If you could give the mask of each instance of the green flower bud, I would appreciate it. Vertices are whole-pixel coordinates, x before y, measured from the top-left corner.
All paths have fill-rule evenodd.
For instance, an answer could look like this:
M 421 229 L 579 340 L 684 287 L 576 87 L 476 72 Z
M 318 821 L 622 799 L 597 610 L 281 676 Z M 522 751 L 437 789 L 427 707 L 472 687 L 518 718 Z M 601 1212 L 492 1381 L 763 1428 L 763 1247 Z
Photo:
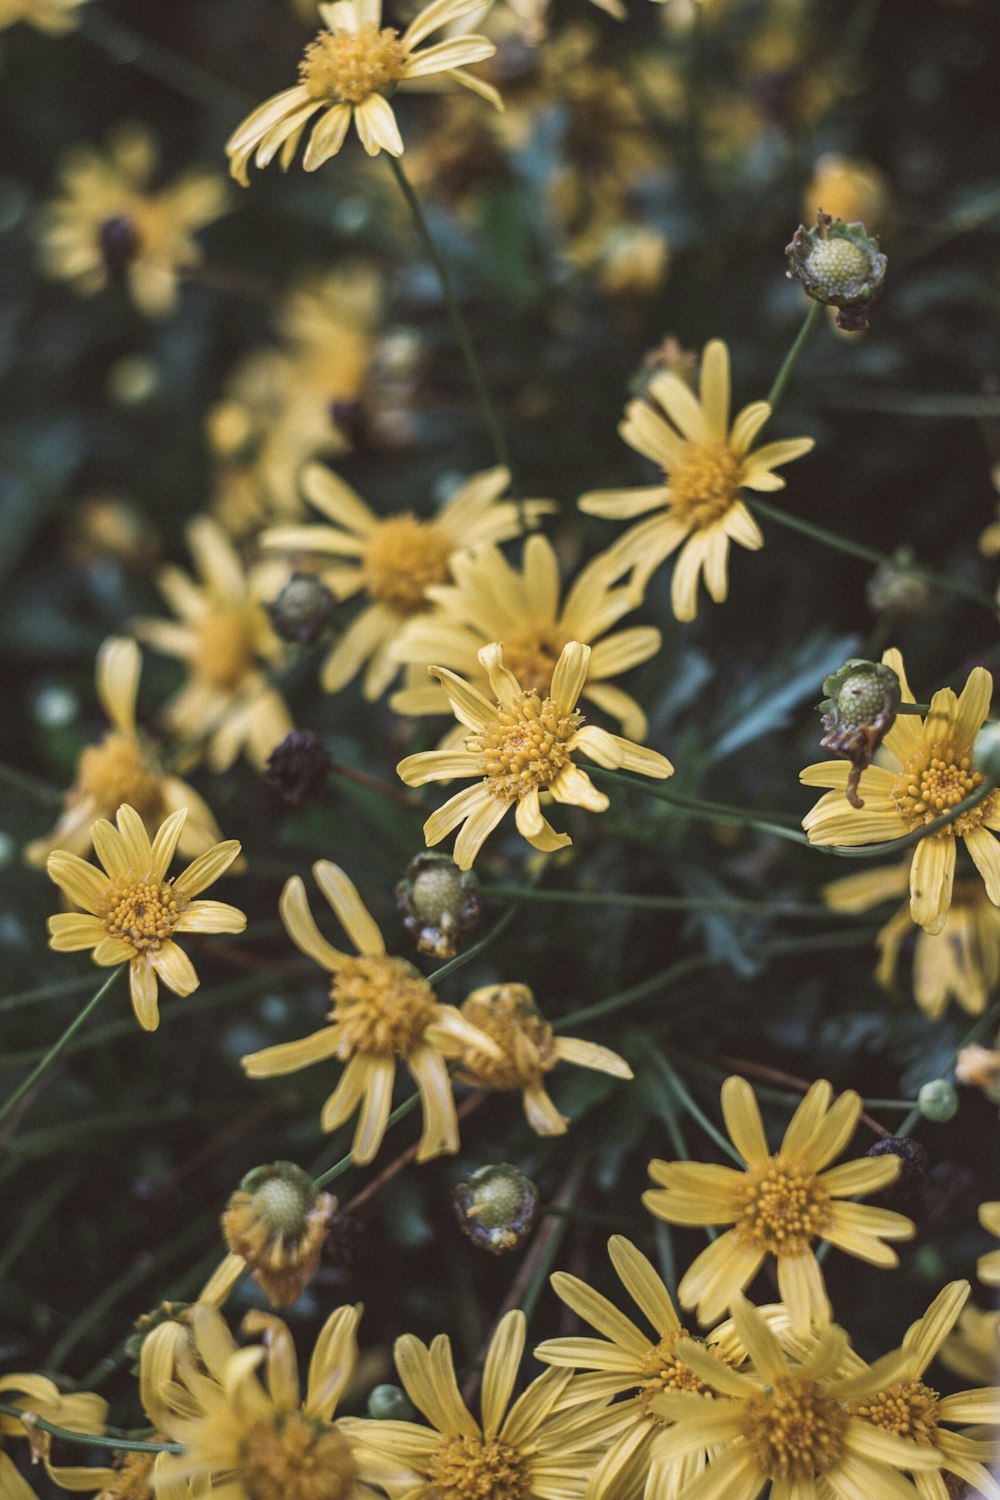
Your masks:
M 846 790 L 847 800 L 857 809 L 864 805 L 857 792 L 861 774 L 870 764 L 875 751 L 894 722 L 901 699 L 901 689 L 897 674 L 889 666 L 853 658 L 824 680 L 823 691 L 827 696 L 819 706 L 823 727 L 828 731 L 820 742 L 822 747 L 851 761 L 852 767 Z
M 418 951 L 440 959 L 449 959 L 456 954 L 463 940 L 479 920 L 481 909 L 479 880 L 473 871 L 460 871 L 449 854 L 424 851 L 411 861 L 404 877 L 396 886 L 396 902 L 406 929 L 416 941 Z
M 977 734 L 973 747 L 972 756 L 973 766 L 991 781 L 1000 782 L 1000 722 L 987 722 Z
M 538 1189 L 517 1167 L 510 1164 L 482 1166 L 454 1188 L 453 1199 L 460 1228 L 477 1246 L 498 1255 L 519 1248 L 525 1240 L 534 1222 L 538 1203 Z
M 887 262 L 875 238 L 868 236 L 861 222 L 847 224 L 819 211 L 815 228 L 808 230 L 801 224 L 786 249 L 789 277 L 800 281 L 809 296 L 820 303 L 838 307 L 837 325 L 849 331 L 857 331 L 868 327 L 867 309 L 882 289 Z
M 868 602 L 873 611 L 887 615 L 898 621 L 919 619 L 928 615 L 933 607 L 933 591 L 930 585 L 912 571 L 913 553 L 909 547 L 899 547 L 890 561 L 883 562 L 870 577 L 866 590 Z
M 367 1408 L 368 1416 L 375 1420 L 387 1420 L 414 1421 L 416 1416 L 415 1409 L 403 1390 L 397 1385 L 386 1383 L 375 1386 L 368 1397 Z
M 266 606 L 274 629 L 283 639 L 307 645 L 313 643 L 328 627 L 335 611 L 336 602 L 330 590 L 314 574 L 295 572 L 290 578 L 274 601 Z
M 917 1102 L 920 1113 L 923 1117 L 936 1123 L 944 1123 L 952 1119 L 958 1111 L 959 1102 L 957 1093 L 954 1087 L 948 1080 L 940 1078 L 923 1085 L 918 1092 Z

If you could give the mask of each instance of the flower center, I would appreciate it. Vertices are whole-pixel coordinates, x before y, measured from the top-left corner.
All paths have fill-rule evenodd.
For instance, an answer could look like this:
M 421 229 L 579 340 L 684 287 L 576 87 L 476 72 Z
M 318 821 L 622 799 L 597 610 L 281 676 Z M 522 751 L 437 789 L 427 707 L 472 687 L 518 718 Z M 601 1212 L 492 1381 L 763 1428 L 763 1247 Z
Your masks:
M 426 589 L 432 585 L 446 582 L 448 578 L 448 558 L 452 548 L 446 537 L 431 523 L 422 522 L 408 512 L 380 523 L 369 544 L 364 560 L 365 583 L 370 597 L 406 617 L 427 609 Z
M 354 1488 L 356 1469 L 347 1440 L 334 1428 L 310 1421 L 297 1411 L 287 1415 L 277 1414 L 275 1421 L 264 1420 L 251 1428 L 240 1445 L 237 1472 L 250 1500 L 347 1500 Z
M 848 1415 L 841 1405 L 812 1381 L 800 1376 L 790 1376 L 779 1380 L 773 1388 L 767 1388 L 747 1402 L 741 1421 L 742 1434 L 757 1465 L 771 1479 L 807 1480 L 830 1471 L 840 1461 Z
M 406 1055 L 420 1039 L 434 1016 L 437 1003 L 434 992 L 417 970 L 405 960 L 381 955 L 350 958 L 333 978 L 331 989 L 333 1008 L 330 1019 L 342 1028 L 343 1038 L 337 1054 L 343 1060 L 360 1051 L 387 1056 Z
M 571 760 L 568 743 L 584 720 L 578 712 L 564 714 L 556 701 L 532 691 L 525 693 L 511 704 L 499 707 L 497 719 L 466 738 L 465 747 L 478 755 L 489 794 L 508 802 L 519 800 L 533 789 L 548 787 Z
M 696 1374 L 675 1358 L 674 1351 L 677 1333 L 667 1333 L 656 1344 L 651 1346 L 640 1362 L 643 1377 L 637 1390 L 645 1417 L 658 1426 L 672 1426 L 671 1421 L 658 1415 L 651 1407 L 651 1400 L 666 1391 L 678 1391 L 713 1398 L 712 1390 Z M 701 1339 L 694 1339 L 703 1348 L 708 1348 Z M 719 1358 L 713 1349 L 707 1351 Z
M 433 1500 L 527 1500 L 529 1481 L 525 1460 L 517 1450 L 506 1443 L 466 1437 L 459 1437 L 443 1443 L 430 1461 L 428 1474 Z
M 535 691 L 540 694 L 547 693 L 551 686 L 554 669 L 566 641 L 563 635 L 550 626 L 541 627 L 504 640 L 504 663 L 527 691 Z
M 373 93 L 384 91 L 404 77 L 408 54 L 396 29 L 389 27 L 380 29 L 372 22 L 362 24 L 355 33 L 322 31 L 308 47 L 300 65 L 300 81 L 311 97 L 320 100 L 333 100 L 354 104 L 360 103 Z
M 737 498 L 741 482 L 741 464 L 725 443 L 712 443 L 703 445 L 686 445 L 684 458 L 667 476 L 670 506 L 676 516 L 693 529 L 707 528 L 725 514 Z
M 130 1452 L 119 1454 L 114 1461 L 115 1476 L 110 1485 L 101 1492 L 102 1500 L 153 1500 L 151 1477 L 154 1462 L 156 1457 L 155 1453 Z
M 807 267 L 810 272 L 824 282 L 824 290 L 834 294 L 849 292 L 859 280 L 867 277 L 871 269 L 871 262 L 865 252 L 860 247 L 841 237 L 818 241 L 808 256 Z
M 853 1402 L 849 1406 L 850 1413 L 889 1432 L 916 1442 L 933 1445 L 936 1441 L 940 1415 L 940 1398 L 938 1392 L 916 1380 L 896 1384 L 886 1389 Z
M 255 651 L 254 613 L 248 607 L 222 607 L 208 613 L 199 626 L 192 664 L 198 675 L 212 686 L 224 690 L 232 690 L 238 687 L 253 666 Z
M 102 921 L 108 936 L 126 940 L 137 954 L 149 951 L 156 952 L 173 934 L 176 924 L 187 904 L 171 882 L 156 881 L 151 876 L 141 880 L 133 877 L 116 882 L 108 893 Z
M 973 769 L 968 747 L 948 742 L 934 746 L 909 762 L 890 795 L 911 831 L 924 826 L 954 807 L 982 785 L 985 779 L 981 773 Z M 938 839 L 952 838 L 971 831 L 993 814 L 994 798 L 990 795 L 954 822 L 932 836 Z
M 794 1163 L 784 1163 L 780 1156 L 748 1172 L 745 1184 L 741 1190 L 740 1215 L 736 1223 L 737 1233 L 744 1242 L 780 1257 L 801 1254 L 807 1249 L 813 1237 L 829 1223 L 831 1215 L 829 1196 L 815 1174 Z
M 461 1007 L 464 1018 L 496 1042 L 503 1055 L 497 1058 L 472 1048 L 464 1049 L 462 1061 L 463 1071 L 473 1076 L 473 1082 L 501 1090 L 518 1089 L 554 1068 L 557 1062 L 552 1027 L 544 1021 L 522 986 L 508 985 L 489 998 L 470 997 Z
M 80 757 L 77 784 L 81 793 L 92 798 L 99 809 L 115 811 L 124 803 L 128 803 L 144 818 L 151 818 L 162 809 L 161 778 L 148 764 L 135 737 L 111 731 L 100 744 L 86 748 Z

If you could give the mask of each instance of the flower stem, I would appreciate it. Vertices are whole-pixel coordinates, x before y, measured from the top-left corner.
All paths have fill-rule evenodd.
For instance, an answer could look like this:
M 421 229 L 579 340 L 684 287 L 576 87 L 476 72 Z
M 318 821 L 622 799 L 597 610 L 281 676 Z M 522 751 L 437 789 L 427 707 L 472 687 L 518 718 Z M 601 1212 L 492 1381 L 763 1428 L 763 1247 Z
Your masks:
M 108 977 L 58 1039 L 46 1053 L 28 1076 L 0 1108 L 0 1123 L 7 1119 L 20 1102 L 24 1099 L 62 1054 L 77 1033 L 82 1028 L 110 991 L 126 966 L 120 964 Z
M 419 199 L 399 160 L 386 152 L 398 185 L 404 197 L 426 251 L 435 269 L 450 318 L 472 380 L 481 415 L 492 445 L 497 464 L 511 471 L 510 459 L 507 445 L 468 326 L 458 304 L 451 273 L 432 236 Z
M 961 1051 L 978 1040 L 980 1036 L 991 1030 L 1000 1018 L 1000 1004 L 996 1004 L 986 1013 L 978 1018 L 975 1023 L 963 1037 L 953 1051 L 938 1076 L 945 1077 L 951 1072 Z M 915 1104 L 906 1116 L 896 1133 L 898 1138 L 907 1138 L 922 1118 L 919 1104 Z
M 676 1070 L 662 1053 L 654 1051 L 651 1055 L 654 1063 L 661 1073 L 675 1098 L 721 1151 L 737 1164 L 741 1171 L 745 1169 L 745 1163 L 726 1136 L 723 1135 L 695 1101 Z
M 0 1401 L 0 1414 L 16 1418 L 30 1428 L 40 1430 L 50 1435 L 79 1445 L 101 1447 L 106 1449 L 153 1453 L 165 1452 L 176 1454 L 184 1452 L 183 1446 L 175 1443 L 162 1443 L 94 1434 L 86 1434 L 60 1427 L 23 1408 Z
M 80 34 L 103 50 L 117 63 L 129 65 L 208 111 L 228 121 L 245 113 L 254 105 L 249 96 L 171 50 L 158 41 L 130 28 L 98 6 L 92 5 L 85 8 L 81 17 Z
M 838 913 L 822 905 L 779 901 L 769 902 L 737 898 L 687 897 L 600 891 L 534 890 L 528 886 L 483 886 L 482 893 L 487 899 L 504 900 L 514 899 L 568 905 L 616 907 L 640 910 L 656 910 L 737 915 L 741 914 L 806 919 L 853 917 L 854 913 Z
M 331 1167 L 315 1179 L 316 1190 L 323 1188 L 350 1169 L 351 1165 L 356 1165 L 353 1152 L 350 1152 Z M 392 1111 L 388 1118 L 386 1126 L 387 1130 L 414 1110 L 420 1102 L 419 1092 L 415 1092 Z
M 821 318 L 823 304 L 811 300 L 806 317 L 776 376 L 766 399 L 768 405 L 774 410 L 783 396 L 792 373 L 804 348 Z
M 62 806 L 63 794 L 39 779 L 17 768 L 4 764 L 0 764 L 0 783 L 38 803 L 54 807 Z

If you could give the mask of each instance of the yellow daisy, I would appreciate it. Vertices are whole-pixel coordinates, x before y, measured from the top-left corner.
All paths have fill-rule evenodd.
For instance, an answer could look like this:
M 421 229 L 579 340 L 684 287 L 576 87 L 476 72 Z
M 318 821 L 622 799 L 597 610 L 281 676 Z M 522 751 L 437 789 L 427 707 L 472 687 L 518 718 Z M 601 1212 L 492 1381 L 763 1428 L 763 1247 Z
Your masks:
M 647 732 L 646 715 L 635 699 L 609 680 L 650 659 L 662 646 L 660 631 L 644 625 L 610 633 L 612 627 L 641 601 L 632 588 L 615 587 L 603 554 L 586 566 L 560 602 L 559 564 L 550 540 L 538 534 L 525 540 L 520 571 L 511 565 L 497 546 L 485 546 L 451 561 L 452 584 L 435 585 L 426 592 L 435 609 L 413 619 L 399 641 L 394 655 L 409 668 L 408 685 L 389 700 L 394 712 L 416 716 L 449 712 L 448 698 L 441 686 L 426 683 L 426 669 L 436 663 L 466 678 L 481 691 L 488 690 L 488 679 L 479 664 L 478 652 L 493 641 L 503 641 L 505 663 L 524 688 L 545 696 L 550 691 L 554 667 L 564 647 L 573 639 L 591 646 L 587 677 L 580 695 L 617 721 L 623 736 L 641 740 Z
M 520 534 L 523 520 L 533 527 L 555 505 L 549 500 L 501 500 L 510 482 L 509 470 L 499 467 L 474 475 L 461 486 L 431 520 L 421 520 L 408 511 L 380 519 L 340 477 L 319 465 L 310 465 L 302 474 L 302 489 L 309 501 L 334 524 L 278 527 L 263 534 L 263 546 L 286 552 L 338 558 L 337 564 L 320 571 L 324 582 L 341 601 L 363 592 L 367 601 L 326 660 L 320 677 L 325 690 L 337 692 L 364 668 L 363 693 L 373 701 L 385 691 L 400 668 L 395 649 L 402 631 L 418 616 L 431 609 L 430 588 L 448 582 L 458 555 L 473 547 L 510 540 Z
M 648 1171 L 658 1187 L 643 1194 L 644 1205 L 659 1218 L 682 1225 L 734 1225 L 696 1257 L 677 1289 L 682 1306 L 695 1309 L 703 1325 L 715 1322 L 751 1282 L 771 1254 L 776 1258 L 778 1287 L 796 1333 L 827 1324 L 831 1315 L 821 1270 L 810 1244 L 816 1236 L 874 1265 L 889 1269 L 898 1263 L 897 1256 L 883 1241 L 911 1239 L 916 1229 L 904 1215 L 846 1200 L 885 1188 L 897 1178 L 902 1164 L 897 1156 L 865 1157 L 825 1170 L 852 1140 L 863 1104 L 856 1092 L 846 1090 L 834 1102 L 832 1086 L 824 1079 L 814 1083 L 795 1112 L 776 1155 L 770 1153 L 754 1091 L 745 1079 L 733 1075 L 722 1085 L 723 1116 L 732 1141 L 747 1164 L 745 1172 L 712 1163 L 651 1161 Z
M 85 913 L 62 913 L 49 918 L 50 947 L 63 953 L 93 949 L 93 961 L 101 966 L 130 965 L 130 995 L 135 1016 L 144 1030 L 153 1031 L 159 1026 L 158 977 L 172 992 L 188 996 L 200 983 L 192 963 L 173 938 L 184 933 L 236 933 L 246 929 L 246 914 L 229 904 L 194 899 L 227 871 L 242 848 L 236 840 L 221 842 L 198 856 L 178 877 L 169 881 L 165 875 L 176 851 L 187 812 L 183 807 L 168 817 L 151 842 L 141 817 L 131 806 L 123 805 L 117 813 L 117 830 L 103 818 L 92 826 L 92 842 L 106 874 L 72 853 L 57 850 L 47 858 L 49 878 Z
M 891 993 L 898 989 L 896 974 L 902 945 L 911 933 L 916 932 L 912 970 L 912 984 L 915 1001 L 932 1020 L 941 1019 L 952 999 L 971 1014 L 982 1014 L 1000 980 L 1000 912 L 977 881 L 958 880 L 953 887 L 951 904 L 942 930 L 935 935 L 915 926 L 910 913 L 909 888 L 909 862 L 900 865 L 863 872 L 833 881 L 823 888 L 823 899 L 832 910 L 861 913 L 887 900 L 905 894 L 908 898 L 877 934 L 876 945 L 881 955 L 874 974 L 879 986 Z
M 479 0 L 434 0 L 419 11 L 402 35 L 395 27 L 382 26 L 382 0 L 339 0 L 318 6 L 324 27 L 305 51 L 299 69 L 300 83 L 266 100 L 239 125 L 226 144 L 232 176 L 245 187 L 249 185 L 247 168 L 251 159 L 262 169 L 278 155 L 283 171 L 289 167 L 309 120 L 322 111 L 302 160 L 305 171 L 314 171 L 342 149 L 352 118 L 365 151 L 372 157 L 384 149 L 397 158 L 405 149 L 388 96 L 412 81 L 441 75 L 437 87 L 447 89 L 453 82 L 466 86 L 503 108 L 494 88 L 464 71 L 467 65 L 492 57 L 497 49 L 485 36 L 455 35 L 421 50 L 416 50 L 429 35 L 481 8 Z
M 39 30 L 54 34 L 64 34 L 76 26 L 76 12 L 84 0 L 0 0 L 0 31 L 19 22 L 25 22 Z
M 678 1338 L 675 1357 L 705 1384 L 713 1399 L 706 1402 L 705 1395 L 670 1390 L 651 1399 L 654 1411 L 674 1423 L 659 1439 L 663 1462 L 713 1449 L 708 1469 L 674 1494 L 677 1500 L 756 1500 L 767 1485 L 771 1500 L 920 1500 L 919 1492 L 899 1471 L 934 1470 L 940 1461 L 937 1452 L 881 1429 L 853 1414 L 848 1403 L 860 1400 L 894 1378 L 903 1361 L 902 1353 L 887 1357 L 862 1374 L 839 1375 L 847 1346 L 847 1335 L 837 1326 L 826 1328 L 805 1360 L 789 1359 L 763 1317 L 739 1294 L 733 1310 L 737 1333 L 753 1364 L 747 1369 L 734 1370 L 692 1340 Z
M 591 647 L 571 641 L 563 649 L 555 665 L 548 694 L 543 699 L 537 691 L 524 691 L 516 676 L 504 665 L 502 645 L 494 643 L 479 652 L 479 661 L 488 678 L 495 703 L 445 667 L 428 669 L 443 685 L 458 720 L 470 730 L 462 749 L 418 753 L 401 760 L 396 770 L 406 785 L 421 786 L 433 781 L 475 777 L 477 783 L 453 796 L 425 822 L 424 833 L 428 846 L 436 845 L 461 823 L 453 856 L 460 869 L 470 869 L 486 838 L 513 805 L 518 832 L 536 849 L 548 853 L 571 844 L 571 837 L 553 830 L 541 812 L 540 795 L 544 792 L 557 801 L 601 813 L 610 803 L 573 759 L 573 751 L 581 751 L 602 768 L 627 770 L 662 780 L 673 773 L 673 765 L 660 754 L 584 721 L 576 706 L 588 674 Z
M 108 1409 L 107 1402 L 99 1395 L 83 1392 L 65 1394 L 50 1380 L 39 1375 L 13 1373 L 0 1376 L 0 1401 L 15 1406 L 48 1422 L 74 1432 L 95 1435 L 103 1433 Z M 0 1500 L 37 1500 L 35 1492 L 26 1482 L 10 1456 L 4 1450 L 6 1439 L 31 1439 L 33 1453 L 41 1451 L 48 1475 L 58 1483 L 77 1471 L 50 1465 L 48 1437 L 16 1417 L 0 1414 Z
M 41 241 L 44 268 L 51 277 L 70 282 L 82 295 L 101 291 L 115 272 L 124 272 L 134 304 L 149 317 L 161 317 L 176 306 L 179 278 L 186 267 L 198 265 L 202 256 L 193 234 L 227 212 L 230 190 L 219 173 L 194 168 L 170 185 L 154 192 L 149 185 L 157 166 L 157 151 L 152 134 L 140 125 L 121 126 L 109 139 L 107 152 L 79 146 L 67 158 L 61 170 L 60 196 L 48 205 L 42 219 Z
M 332 975 L 329 1024 L 309 1036 L 262 1050 L 241 1059 L 247 1075 L 256 1078 L 284 1075 L 332 1057 L 346 1064 L 338 1084 L 322 1108 L 322 1129 L 335 1130 L 361 1108 L 351 1150 L 359 1165 L 372 1161 L 381 1145 L 391 1107 L 397 1059 L 405 1060 L 420 1093 L 425 1121 L 417 1161 L 459 1150 L 459 1133 L 452 1088 L 441 1044 L 446 1038 L 492 1051 L 494 1044 L 465 1021 L 456 1008 L 440 1004 L 426 979 L 406 960 L 387 955 L 380 930 L 344 871 L 328 861 L 316 861 L 312 870 L 318 885 L 358 951 L 355 958 L 338 950 L 321 935 L 310 910 L 304 884 L 296 875 L 285 884 L 280 901 L 280 914 L 290 937 L 299 949 Z
M 182 856 L 194 857 L 221 840 L 221 833 L 207 804 L 185 781 L 164 772 L 148 741 L 137 730 L 135 712 L 142 658 L 134 640 L 110 637 L 99 649 L 96 666 L 97 694 L 113 726 L 100 743 L 84 749 L 78 760 L 76 778 L 66 797 L 66 809 L 49 835 L 28 845 L 24 854 L 29 863 L 41 867 L 50 853 L 59 848 L 85 857 L 92 847 L 91 828 L 97 817 L 110 818 L 124 802 L 136 809 L 151 833 L 167 815 L 184 806 L 189 813 L 177 846 Z
M 544 1080 L 560 1060 L 630 1080 L 634 1074 L 624 1059 L 608 1048 L 578 1038 L 556 1037 L 537 1007 L 530 989 L 523 984 L 500 984 L 481 987 L 470 993 L 461 1006 L 461 1014 L 478 1032 L 492 1040 L 497 1052 L 485 1052 L 480 1045 L 464 1043 L 451 1054 L 460 1058 L 460 1076 L 472 1085 L 504 1091 L 521 1089 L 526 1117 L 532 1129 L 541 1137 L 565 1134 L 568 1123 L 546 1092 Z
M 959 698 L 949 687 L 934 694 L 927 717 L 900 714 L 881 744 L 884 764 L 869 767 L 862 773 L 858 789 L 865 806 L 853 809 L 844 795 L 851 768 L 845 761 L 829 761 L 808 766 L 799 777 L 805 785 L 831 788 L 802 820 L 811 842 L 822 845 L 864 845 L 890 841 L 922 828 L 966 798 L 984 783 L 985 777 L 971 765 L 973 744 L 990 710 L 992 675 L 983 668 L 974 668 Z M 957 838 L 961 837 L 984 881 L 989 900 L 1000 907 L 1000 843 L 991 835 L 1000 829 L 1000 801 L 992 793 L 954 823 L 916 844 L 910 868 L 910 911 L 913 921 L 932 934 L 942 932 L 950 904 L 955 870 Z M 889 649 L 881 659 L 899 675 L 903 702 L 914 703 L 899 651 Z
M 188 524 L 185 534 L 199 574 L 198 581 L 174 565 L 162 569 L 157 583 L 179 620 L 140 619 L 132 627 L 136 636 L 157 650 L 180 659 L 189 667 L 189 681 L 165 708 L 163 718 L 171 732 L 183 740 L 198 743 L 205 740 L 208 765 L 215 771 L 227 770 L 243 749 L 257 769 L 263 769 L 272 750 L 292 731 L 293 725 L 280 693 L 268 683 L 265 669 L 279 657 L 282 647 L 231 542 L 213 519 L 201 515 Z
M 997 1382 L 1000 1377 L 1000 1309 L 983 1310 L 967 1304 L 958 1316 L 957 1329 L 950 1334 L 941 1347 L 939 1357 L 946 1368 L 961 1377 L 979 1382 Z
M 987 1285 L 1000 1286 L 1000 1249 L 996 1249 L 980 1257 L 977 1263 L 977 1276 Z M 995 1236 L 1000 1236 L 1000 1202 L 995 1201 L 981 1204 L 979 1210 L 980 1223 L 987 1231 Z
M 677 620 L 688 621 L 696 616 L 698 579 L 701 572 L 712 600 L 722 603 L 728 594 L 728 555 L 731 540 L 753 551 L 764 545 L 759 527 L 739 495 L 742 489 L 770 492 L 783 488 L 785 481 L 773 471 L 813 449 L 812 438 L 777 441 L 751 451 L 753 441 L 772 413 L 769 404 L 760 400 L 742 409 L 730 428 L 730 361 L 726 344 L 714 339 L 703 350 L 699 400 L 680 376 L 670 370 L 655 375 L 647 387 L 648 398 L 630 401 L 619 431 L 626 443 L 664 469 L 664 482 L 648 488 L 589 492 L 578 503 L 585 513 L 621 520 L 655 512 L 621 538 L 614 548 L 625 569 L 634 564 L 640 588 L 665 559 L 681 546 L 672 578 L 672 607 Z
M 686 1336 L 666 1287 L 650 1261 L 626 1238 L 616 1235 L 609 1240 L 608 1250 L 618 1278 L 655 1332 L 652 1339 L 616 1306 L 577 1277 L 558 1271 L 550 1280 L 559 1298 L 581 1319 L 603 1337 L 549 1338 L 535 1349 L 536 1358 L 555 1367 L 594 1372 L 583 1384 L 606 1398 L 625 1397 L 610 1408 L 603 1432 L 605 1451 L 588 1483 L 587 1500 L 631 1500 L 632 1496 L 653 1500 L 677 1494 L 680 1487 L 703 1470 L 707 1454 L 702 1450 L 665 1462 L 659 1460 L 660 1439 L 671 1423 L 652 1409 L 651 1398 L 669 1389 L 708 1394 L 707 1386 L 674 1356 L 677 1339 Z
M 414 1406 L 425 1416 L 431 1428 L 400 1421 L 364 1422 L 364 1442 L 415 1473 L 413 1485 L 405 1489 L 402 1500 L 557 1500 L 580 1495 L 596 1460 L 593 1413 L 600 1403 L 591 1401 L 559 1408 L 571 1379 L 571 1372 L 550 1370 L 538 1378 L 510 1404 L 525 1345 L 526 1321 L 523 1312 L 514 1309 L 499 1321 L 486 1356 L 481 1397 L 482 1422 L 475 1420 L 459 1393 L 449 1338 L 441 1334 L 428 1347 L 412 1335 L 403 1335 L 394 1346 L 400 1380 Z

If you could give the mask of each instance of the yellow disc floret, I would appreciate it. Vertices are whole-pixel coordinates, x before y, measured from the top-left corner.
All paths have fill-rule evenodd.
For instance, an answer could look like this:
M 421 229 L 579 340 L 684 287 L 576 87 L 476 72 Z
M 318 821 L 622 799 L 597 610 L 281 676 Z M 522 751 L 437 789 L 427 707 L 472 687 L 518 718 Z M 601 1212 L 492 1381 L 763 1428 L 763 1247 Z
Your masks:
M 745 1184 L 740 1189 L 740 1212 L 735 1227 L 740 1238 L 746 1243 L 768 1251 L 779 1257 L 803 1254 L 814 1236 L 830 1223 L 831 1213 L 829 1194 L 815 1174 L 794 1163 L 787 1163 L 779 1156 L 748 1172 Z
M 405 1055 L 412 1049 L 434 1017 L 437 1003 L 432 989 L 415 968 L 403 959 L 382 955 L 365 955 L 347 960 L 334 977 L 331 988 L 333 1007 L 330 1020 L 342 1028 L 342 1042 L 337 1054 L 344 1060 L 359 1051 L 387 1056 Z
M 739 461 L 725 443 L 685 446 L 684 458 L 671 470 L 668 478 L 670 506 L 675 515 L 692 529 L 704 529 L 720 519 L 734 503 L 738 495 L 742 475 Z
M 539 626 L 538 628 L 505 638 L 504 645 L 504 663 L 526 691 L 534 691 L 543 696 L 549 691 L 555 666 L 567 641 L 564 635 L 553 627 Z
M 497 719 L 465 739 L 466 748 L 481 757 L 481 770 L 490 794 L 508 803 L 518 800 L 534 789 L 548 787 L 571 760 L 568 743 L 582 723 L 582 716 L 575 712 L 566 714 L 556 701 L 532 691 L 499 708 Z
M 148 764 L 134 736 L 111 731 L 99 745 L 87 747 L 80 756 L 77 786 L 83 795 L 92 797 L 98 809 L 114 811 L 124 803 L 131 805 L 144 818 L 153 817 L 162 810 L 161 778 Z
M 137 955 L 156 951 L 172 937 L 176 924 L 187 904 L 183 897 L 178 894 L 172 882 L 148 878 L 128 878 L 114 883 L 108 893 L 103 923 L 109 937 L 124 939 Z
M 245 607 L 217 608 L 209 612 L 199 624 L 197 646 L 192 658 L 192 664 L 197 675 L 214 687 L 225 690 L 237 688 L 253 666 L 256 648 L 255 629 L 257 622 L 255 609 Z
M 240 1446 L 237 1473 L 250 1500 L 347 1500 L 354 1488 L 356 1469 L 347 1440 L 336 1429 L 311 1421 L 298 1412 L 276 1415 L 276 1420 L 264 1420 L 250 1429 Z
M 973 768 L 969 747 L 947 742 L 932 746 L 910 761 L 892 790 L 892 798 L 911 831 L 924 826 L 956 806 L 984 783 L 985 777 Z M 974 808 L 932 836 L 939 839 L 952 838 L 972 831 L 992 814 L 993 798 L 988 796 Z
M 509 984 L 499 986 L 487 997 L 470 996 L 461 1007 L 463 1017 L 497 1044 L 502 1055 L 498 1057 L 468 1046 L 463 1053 L 463 1067 L 476 1083 L 500 1090 L 514 1090 L 533 1082 L 538 1075 L 552 1070 L 558 1061 L 553 1030 L 540 1014 L 526 986 Z
M 306 50 L 300 66 L 300 81 L 312 98 L 358 104 L 374 93 L 389 91 L 404 76 L 408 53 L 395 28 L 380 28 L 370 22 L 360 25 L 356 33 L 322 31 Z
M 643 1377 L 638 1388 L 644 1415 L 657 1425 L 664 1426 L 672 1425 L 669 1420 L 658 1415 L 652 1407 L 652 1399 L 666 1392 L 678 1392 L 700 1395 L 711 1398 L 713 1393 L 703 1380 L 675 1357 L 675 1346 L 678 1335 L 676 1331 L 665 1334 L 641 1359 L 640 1366 Z M 702 1339 L 693 1339 L 698 1345 L 719 1358 L 715 1351 L 707 1347 Z
M 940 1417 L 940 1398 L 938 1392 L 917 1379 L 899 1383 L 851 1403 L 849 1409 L 852 1414 L 898 1436 L 920 1443 L 933 1445 L 936 1441 Z
M 778 1380 L 773 1388 L 766 1388 L 747 1402 L 741 1420 L 742 1434 L 757 1465 L 771 1480 L 808 1480 L 835 1468 L 842 1456 L 848 1416 L 842 1405 L 814 1382 L 802 1376 L 792 1375 Z
M 526 1500 L 528 1493 L 528 1474 L 524 1458 L 514 1447 L 499 1441 L 485 1441 L 478 1438 L 458 1437 L 444 1443 L 431 1460 L 428 1469 L 428 1476 L 434 1500 Z
M 422 522 L 412 514 L 406 513 L 382 522 L 374 532 L 364 557 L 364 571 L 367 590 L 372 599 L 405 616 L 421 612 L 427 608 L 426 589 L 432 585 L 444 583 L 448 577 L 448 558 L 452 547 L 448 539 L 431 523 Z

